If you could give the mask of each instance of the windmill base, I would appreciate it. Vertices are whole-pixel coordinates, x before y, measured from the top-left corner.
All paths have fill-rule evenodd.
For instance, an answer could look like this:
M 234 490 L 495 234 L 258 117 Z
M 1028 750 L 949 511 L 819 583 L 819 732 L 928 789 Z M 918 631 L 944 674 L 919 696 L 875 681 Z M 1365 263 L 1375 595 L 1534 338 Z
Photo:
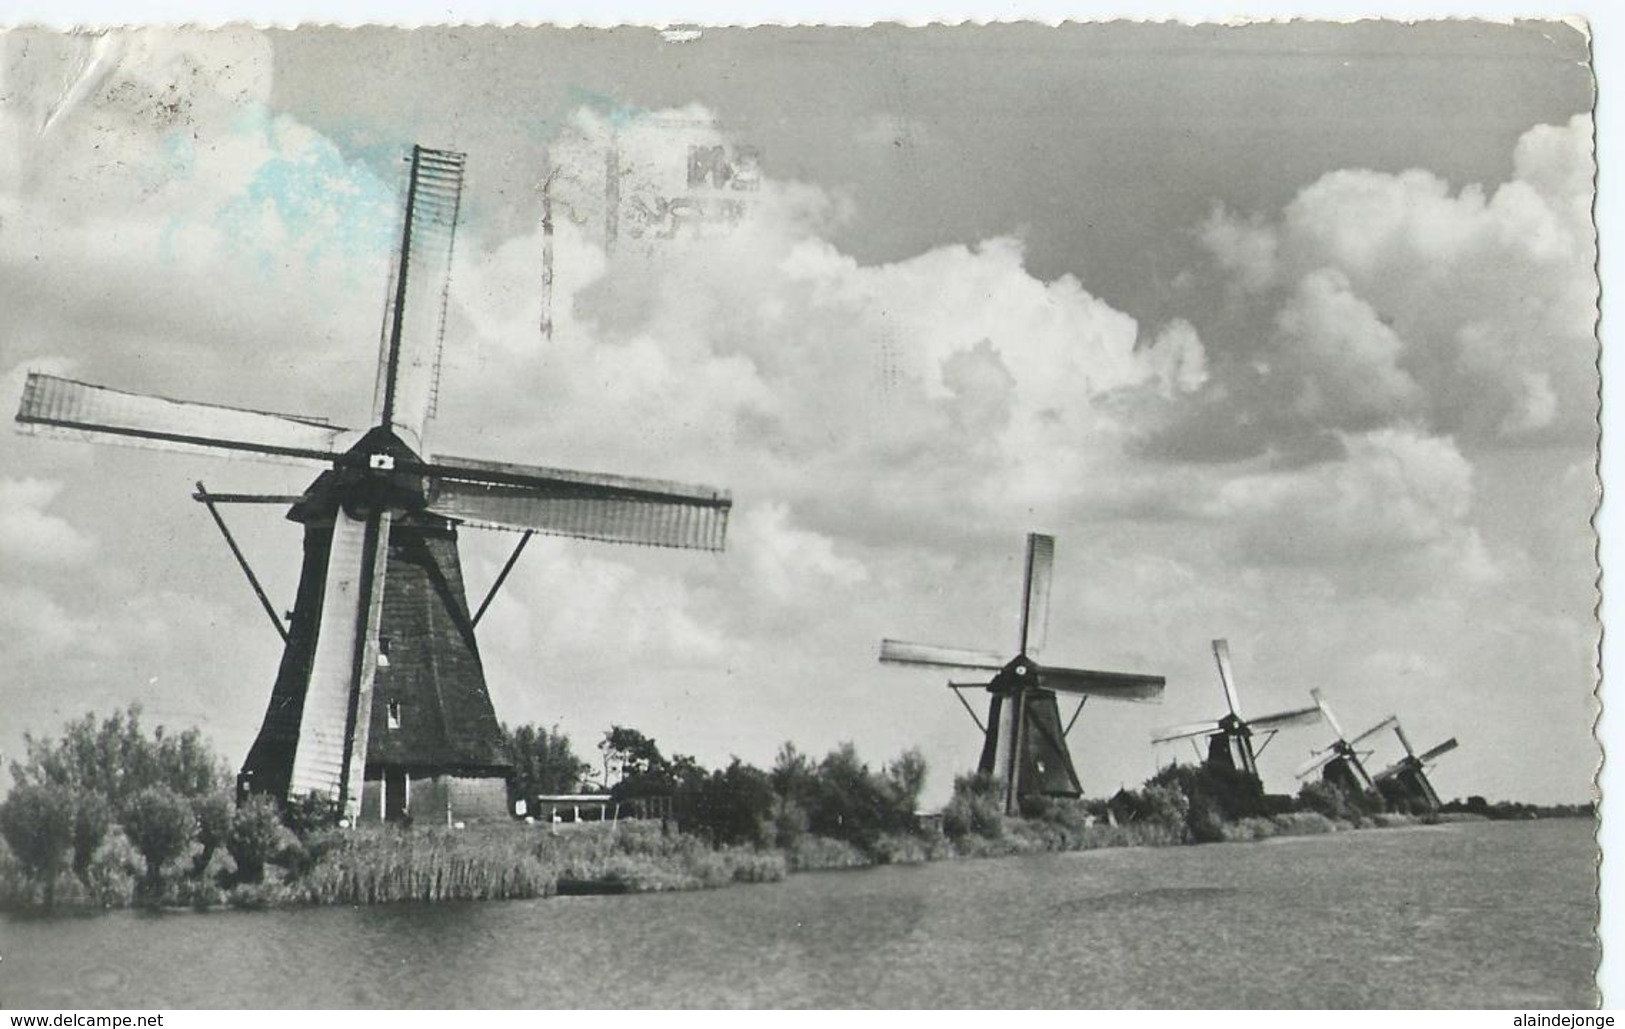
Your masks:
M 369 776 L 363 784 L 360 821 L 365 824 L 407 821 L 422 825 L 447 825 L 462 822 L 508 820 L 507 780 L 499 777 L 464 777 L 445 774 L 415 777 L 403 771 L 383 769 L 380 774 L 369 768 Z

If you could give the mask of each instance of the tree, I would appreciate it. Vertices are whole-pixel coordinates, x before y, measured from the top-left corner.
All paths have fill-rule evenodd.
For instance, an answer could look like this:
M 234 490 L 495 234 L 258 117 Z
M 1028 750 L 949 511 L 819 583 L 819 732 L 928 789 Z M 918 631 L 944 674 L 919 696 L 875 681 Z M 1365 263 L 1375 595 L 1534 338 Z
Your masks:
M 603 755 L 607 783 L 613 771 L 619 779 L 611 786 L 611 793 L 618 799 L 664 795 L 672 793 L 676 786 L 672 764 L 662 755 L 653 739 L 634 729 L 616 725 L 606 733 L 598 747 Z M 692 772 L 685 766 L 682 771 Z M 693 765 L 692 758 L 687 763 Z
M 845 839 L 864 847 L 872 845 L 882 833 L 912 831 L 919 785 L 924 783 L 924 761 L 917 753 L 906 754 L 895 763 L 896 772 L 888 768 L 877 777 L 859 758 L 852 743 L 845 742 L 827 755 L 818 767 L 812 795 L 807 805 L 810 827 L 814 833 Z
M 73 791 L 73 815 L 74 819 L 72 865 L 75 875 L 88 886 L 91 864 L 97 849 L 105 838 L 112 823 L 111 807 L 101 795 L 83 791 Z
M 196 835 L 196 820 L 187 798 L 165 785 L 153 785 L 144 788 L 127 799 L 121 819 L 126 835 L 145 860 L 146 872 L 141 885 L 141 892 L 155 898 L 161 894 L 163 867 L 185 853 Z
M 766 842 L 774 812 L 775 794 L 768 774 L 735 758 L 725 770 L 713 772 L 693 789 L 693 809 L 690 824 L 684 827 L 698 829 L 708 834 L 714 844 L 727 845 L 746 843 L 757 844 Z
M 13 788 L 0 809 L 0 832 L 29 875 L 43 883 L 46 909 L 54 905 L 56 880 L 74 844 L 75 798 L 72 790 L 63 785 L 50 783 L 24 783 Z
M 12 763 L 13 780 L 18 783 L 58 784 L 82 794 L 99 794 L 115 814 L 121 813 L 128 798 L 150 786 L 162 785 L 184 797 L 200 796 L 224 790 L 230 778 L 226 769 L 196 728 L 170 734 L 160 725 L 150 735 L 142 729 L 140 705 L 131 705 L 126 711 L 116 712 L 99 722 L 93 713 L 66 724 L 60 740 L 38 739 L 25 734 L 26 760 Z
M 779 748 L 773 768 L 769 774 L 772 785 L 776 793 L 785 800 L 798 801 L 811 797 L 816 787 L 817 770 L 810 758 L 798 751 L 793 743 L 787 741 Z
M 576 792 L 582 777 L 591 770 L 591 765 L 574 754 L 569 738 L 555 726 L 550 730 L 528 723 L 511 730 L 504 726 L 503 733 L 507 752 L 514 767 L 513 788 L 516 796 L 521 797 Z

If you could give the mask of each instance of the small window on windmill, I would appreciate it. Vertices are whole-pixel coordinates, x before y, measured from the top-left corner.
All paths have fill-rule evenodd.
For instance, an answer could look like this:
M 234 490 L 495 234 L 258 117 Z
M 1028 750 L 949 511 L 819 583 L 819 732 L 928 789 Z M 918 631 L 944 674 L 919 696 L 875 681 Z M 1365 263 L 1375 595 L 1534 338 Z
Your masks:
M 380 636 L 378 645 L 379 649 L 377 664 L 377 668 L 387 668 L 390 664 L 389 656 L 390 646 L 390 638 L 386 636 Z
M 396 730 L 401 728 L 401 705 L 399 701 L 394 700 L 390 700 L 387 705 L 387 720 L 388 728 L 392 730 Z

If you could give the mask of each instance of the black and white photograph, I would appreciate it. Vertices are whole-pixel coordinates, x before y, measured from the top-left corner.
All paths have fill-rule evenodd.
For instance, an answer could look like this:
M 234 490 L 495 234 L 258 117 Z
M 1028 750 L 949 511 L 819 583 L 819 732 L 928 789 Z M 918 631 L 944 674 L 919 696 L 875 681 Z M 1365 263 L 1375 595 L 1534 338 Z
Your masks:
M 0 1007 L 21 1011 L 526 1008 L 1589 1009 L 1620 1001 L 1599 991 L 1600 353 L 1593 31 L 1582 18 L 806 25 L 18 26 L 0 30 L 0 474 Z

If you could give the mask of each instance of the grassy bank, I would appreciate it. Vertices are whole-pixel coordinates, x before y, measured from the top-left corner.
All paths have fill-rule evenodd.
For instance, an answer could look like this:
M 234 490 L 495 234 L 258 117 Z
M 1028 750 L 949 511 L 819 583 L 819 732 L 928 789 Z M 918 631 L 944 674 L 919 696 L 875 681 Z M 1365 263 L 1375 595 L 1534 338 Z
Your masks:
M 778 882 L 791 873 L 1117 847 L 1182 845 L 1191 841 L 1159 823 L 1115 825 L 1062 818 L 1001 818 L 981 832 L 951 837 L 937 830 L 883 835 L 866 845 L 806 834 L 787 847 L 717 846 L 654 821 L 583 825 L 554 835 L 541 826 L 512 823 L 477 825 L 465 829 L 373 827 L 319 831 L 277 856 L 260 881 L 218 886 L 188 877 L 190 856 L 165 872 L 159 894 L 142 896 L 129 844 L 115 834 L 96 855 L 90 887 L 65 871 L 55 885 L 57 907 L 79 910 L 130 905 L 259 908 L 304 905 L 427 902 L 543 898 L 571 889 L 586 892 L 647 892 L 720 888 L 738 883 Z M 1357 826 L 1308 812 L 1238 821 L 1226 827 L 1225 839 L 1239 841 L 1350 830 Z M 8 909 L 39 907 L 42 885 L 20 874 L 14 863 L 0 858 L 0 898 Z M 1365 822 L 1367 826 L 1415 824 L 1418 818 L 1387 815 Z M 232 878 L 229 863 L 215 864 L 220 883 Z
M 28 760 L 13 765 L 15 784 L 0 808 L 0 910 L 90 909 L 131 906 L 216 908 L 538 898 L 565 892 L 641 892 L 697 889 L 779 880 L 794 872 L 1102 848 L 1234 842 L 1416 823 L 1399 799 L 1310 782 L 1295 797 L 1267 795 L 1254 777 L 1205 766 L 1168 766 L 1136 790 L 1123 789 L 1107 800 L 1022 798 L 1022 817 L 1005 816 L 1003 784 L 983 775 L 961 776 L 943 810 L 923 819 L 917 815 L 926 766 L 915 750 L 873 770 L 845 743 L 816 761 L 786 743 L 769 772 L 735 761 L 710 773 L 688 758 L 665 759 L 645 736 L 619 727 L 609 735 L 627 771 L 614 789 L 626 799 L 659 798 L 670 819 L 575 826 L 555 833 L 549 823 L 496 822 L 462 829 L 386 826 L 340 829 L 334 800 L 314 794 L 284 804 L 262 795 L 234 803 L 226 771 L 197 733 L 146 733 L 134 708 L 98 722 L 92 715 L 70 724 L 61 741 L 28 740 Z M 1471 798 L 1453 818 L 1533 816 L 1541 811 Z M 550 761 L 565 751 L 556 733 L 545 736 Z M 542 734 L 520 734 L 540 748 Z

